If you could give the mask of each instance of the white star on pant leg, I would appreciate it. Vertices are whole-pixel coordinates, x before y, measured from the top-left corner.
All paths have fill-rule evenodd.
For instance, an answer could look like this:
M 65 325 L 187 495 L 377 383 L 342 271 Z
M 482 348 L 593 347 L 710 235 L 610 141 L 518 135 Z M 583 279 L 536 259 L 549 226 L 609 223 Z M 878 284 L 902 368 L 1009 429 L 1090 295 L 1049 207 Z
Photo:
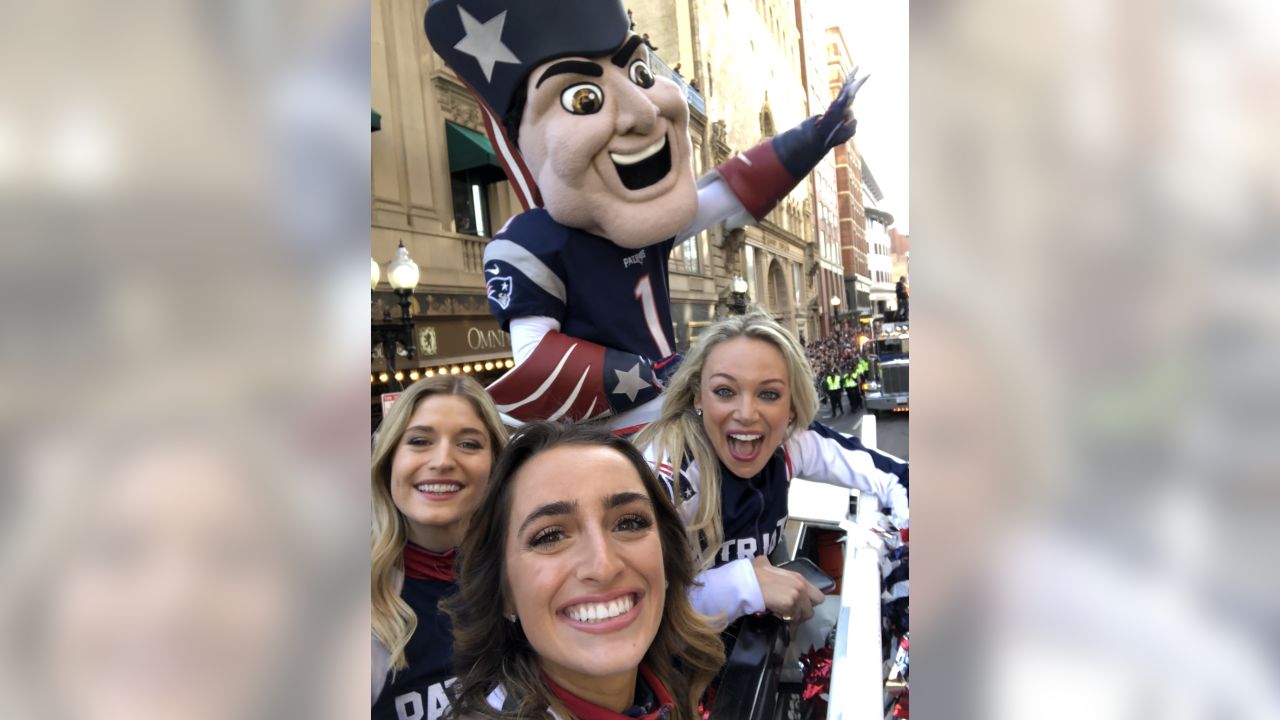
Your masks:
M 458 51 L 472 56 L 476 59 L 485 75 L 486 81 L 490 81 L 493 69 L 497 62 L 520 64 L 519 60 L 501 40 L 506 11 L 500 13 L 482 24 L 459 6 L 459 15 L 467 35 L 453 47 Z
M 630 401 L 634 401 L 639 391 L 649 388 L 651 385 L 640 377 L 640 363 L 636 363 L 630 370 L 625 371 L 619 370 L 615 370 L 617 377 L 617 384 L 612 392 L 615 394 L 623 394 L 627 395 Z

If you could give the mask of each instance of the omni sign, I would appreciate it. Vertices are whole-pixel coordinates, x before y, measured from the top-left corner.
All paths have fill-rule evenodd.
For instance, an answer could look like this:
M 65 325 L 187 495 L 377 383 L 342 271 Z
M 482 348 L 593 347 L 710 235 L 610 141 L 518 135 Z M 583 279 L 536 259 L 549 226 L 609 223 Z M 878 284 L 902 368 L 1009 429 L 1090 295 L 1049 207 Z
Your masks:
M 468 347 L 473 351 L 481 350 L 504 349 L 509 346 L 509 342 L 507 333 L 497 329 L 483 330 L 476 327 L 469 327 L 466 336 Z

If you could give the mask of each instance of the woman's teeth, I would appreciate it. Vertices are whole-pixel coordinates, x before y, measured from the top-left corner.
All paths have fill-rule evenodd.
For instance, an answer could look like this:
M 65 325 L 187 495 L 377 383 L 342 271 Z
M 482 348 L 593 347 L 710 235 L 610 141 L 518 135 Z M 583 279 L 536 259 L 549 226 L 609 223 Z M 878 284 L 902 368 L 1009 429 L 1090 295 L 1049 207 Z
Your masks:
M 635 603 L 635 595 L 627 595 L 606 603 L 588 603 L 567 608 L 564 612 L 567 616 L 576 621 L 589 623 L 600 622 L 622 615 L 630 611 Z
M 727 437 L 730 454 L 740 461 L 749 461 L 757 457 L 763 438 L 763 434 L 729 433 Z
M 458 492 L 462 489 L 462 485 L 455 483 L 428 483 L 415 485 L 415 489 L 421 492 L 433 493 L 437 494 Z

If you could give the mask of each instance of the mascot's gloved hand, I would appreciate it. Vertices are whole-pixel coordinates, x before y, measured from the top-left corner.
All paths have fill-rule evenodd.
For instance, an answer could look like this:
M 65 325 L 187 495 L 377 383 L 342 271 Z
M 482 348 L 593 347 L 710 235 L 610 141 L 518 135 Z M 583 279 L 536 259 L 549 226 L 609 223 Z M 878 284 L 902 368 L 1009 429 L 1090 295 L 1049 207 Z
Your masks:
M 839 94 L 823 115 L 809 118 L 796 127 L 773 138 L 772 143 L 780 161 L 789 174 L 797 180 L 806 176 L 830 150 L 846 142 L 854 136 L 857 127 L 852 104 L 857 91 L 870 76 L 856 78 L 857 66 L 846 79 Z
M 852 104 L 856 93 L 869 77 L 867 74 L 860 78 L 855 78 L 859 67 L 855 67 L 853 71 L 847 78 L 839 94 L 825 113 L 816 120 L 816 129 L 824 138 L 824 147 L 828 150 L 846 142 L 854 136 L 856 129 L 856 119 L 853 112 Z
M 734 157 L 715 169 L 751 219 L 760 221 L 816 166 L 829 151 L 852 138 L 856 128 L 852 105 L 856 92 L 870 76 L 856 77 L 856 66 L 835 100 L 824 114 L 807 119 L 800 124 Z M 745 220 L 735 217 L 730 224 L 736 226 Z
M 681 365 L 683 359 L 681 353 L 673 353 L 673 354 L 659 361 L 655 362 L 652 366 L 653 374 L 659 388 L 665 388 L 671 378 Z

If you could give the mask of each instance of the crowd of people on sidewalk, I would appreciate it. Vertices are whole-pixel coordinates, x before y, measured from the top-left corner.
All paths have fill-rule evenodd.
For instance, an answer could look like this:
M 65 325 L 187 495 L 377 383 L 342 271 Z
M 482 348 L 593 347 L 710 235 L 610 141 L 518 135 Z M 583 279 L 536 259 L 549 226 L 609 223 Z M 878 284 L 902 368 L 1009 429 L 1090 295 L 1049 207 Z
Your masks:
M 814 382 L 821 395 L 825 397 L 832 418 L 845 414 L 844 403 L 847 399 L 849 415 L 861 411 L 863 404 L 861 387 L 869 370 L 869 364 L 860 347 L 856 330 L 847 323 L 839 323 L 829 336 L 806 344 L 806 353 L 811 366 L 814 370 Z

